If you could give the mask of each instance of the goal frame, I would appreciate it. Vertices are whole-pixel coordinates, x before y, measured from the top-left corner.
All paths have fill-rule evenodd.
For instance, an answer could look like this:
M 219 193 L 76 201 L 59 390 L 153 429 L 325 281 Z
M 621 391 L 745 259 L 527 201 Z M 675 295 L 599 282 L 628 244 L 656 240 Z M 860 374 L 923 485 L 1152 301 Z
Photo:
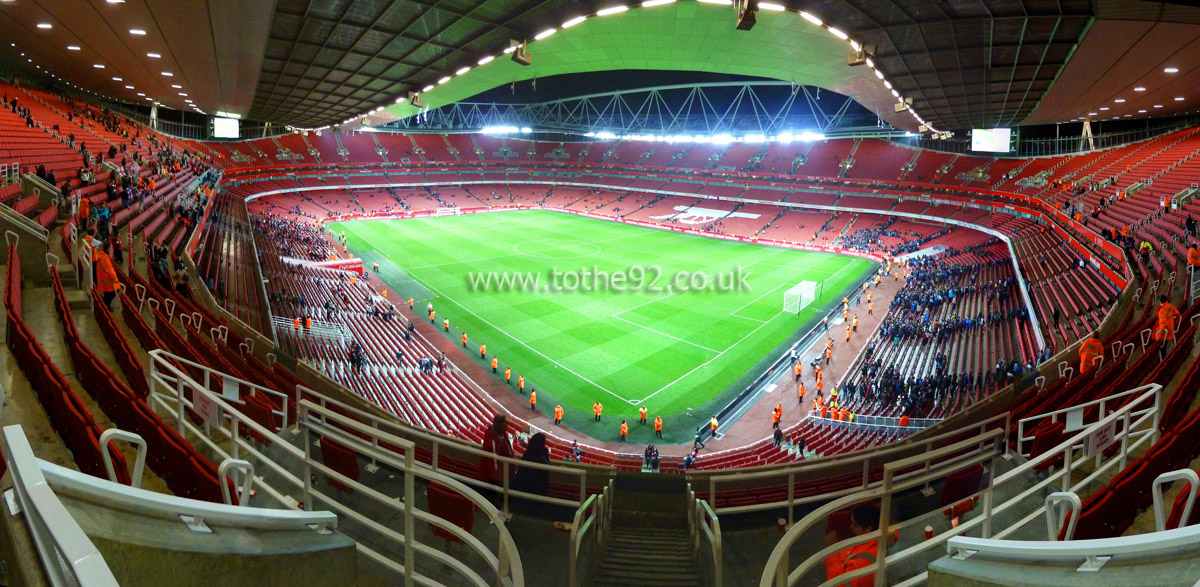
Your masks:
M 784 292 L 783 311 L 789 313 L 798 314 L 804 309 L 813 304 L 820 293 L 823 286 L 823 282 L 808 281 L 806 280 L 798 283 Z

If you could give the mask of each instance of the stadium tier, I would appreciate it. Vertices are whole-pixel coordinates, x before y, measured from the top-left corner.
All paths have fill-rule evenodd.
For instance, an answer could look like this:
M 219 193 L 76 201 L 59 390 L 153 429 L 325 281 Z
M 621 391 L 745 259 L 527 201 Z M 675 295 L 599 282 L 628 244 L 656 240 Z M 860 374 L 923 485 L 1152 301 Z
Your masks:
M 0 84 L 0 215 L 6 234 L 5 331 L 16 412 L 3 434 L 17 499 L 37 511 L 43 490 L 69 503 L 90 491 L 126 515 L 186 511 L 189 533 L 211 524 L 339 537 L 307 548 L 350 558 L 385 584 L 419 573 L 423 584 L 527 584 L 519 555 L 540 542 L 577 548 L 589 527 L 618 554 L 659 547 L 686 523 L 692 540 L 721 515 L 732 528 L 785 532 L 771 557 L 748 555 L 762 585 L 818 584 L 831 552 L 895 534 L 898 584 L 935 584 L 934 574 L 975 572 L 934 556 L 922 543 L 1003 558 L 1003 541 L 1049 533 L 1052 542 L 1100 539 L 1189 529 L 1198 478 L 1182 474 L 1164 502 L 1159 476 L 1189 467 L 1200 443 L 1199 366 L 1192 355 L 1200 311 L 1192 275 L 1200 260 L 1196 196 L 1200 127 L 1178 128 L 1106 148 L 1036 158 L 946 153 L 876 136 L 802 141 L 533 140 L 526 134 L 397 132 L 395 128 L 299 131 L 238 141 L 182 140 L 70 92 L 14 82 Z M 646 513 L 663 516 L 658 544 L 608 529 Z M 513 515 L 573 520 L 566 538 L 509 525 Z M 655 509 L 654 492 L 665 488 L 687 498 L 687 510 Z M 605 280 L 559 291 L 561 270 Z M 856 516 L 867 501 L 887 504 L 868 528 Z M 551 574 L 528 584 L 569 584 Z M 755 287 L 735 288 L 744 269 Z

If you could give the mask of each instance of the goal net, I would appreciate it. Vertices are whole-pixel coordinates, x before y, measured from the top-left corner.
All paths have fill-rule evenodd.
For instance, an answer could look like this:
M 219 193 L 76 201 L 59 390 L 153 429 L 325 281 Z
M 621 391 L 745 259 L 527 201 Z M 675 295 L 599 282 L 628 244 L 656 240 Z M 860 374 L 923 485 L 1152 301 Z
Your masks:
M 808 306 L 815 300 L 820 283 L 811 281 L 803 281 L 786 291 L 784 295 L 784 311 L 790 313 L 797 314 L 803 309 Z

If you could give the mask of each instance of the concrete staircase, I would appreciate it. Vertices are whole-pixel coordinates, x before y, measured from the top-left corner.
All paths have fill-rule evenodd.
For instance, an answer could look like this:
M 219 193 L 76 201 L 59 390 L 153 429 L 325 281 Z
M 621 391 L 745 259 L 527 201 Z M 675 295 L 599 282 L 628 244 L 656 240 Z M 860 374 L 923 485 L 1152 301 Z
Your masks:
M 613 507 L 612 529 L 604 546 L 597 558 L 596 566 L 590 582 L 591 587 L 698 587 L 702 586 L 701 565 L 688 527 L 686 485 L 684 478 L 664 489 L 660 477 L 653 486 L 636 478 L 617 477 Z

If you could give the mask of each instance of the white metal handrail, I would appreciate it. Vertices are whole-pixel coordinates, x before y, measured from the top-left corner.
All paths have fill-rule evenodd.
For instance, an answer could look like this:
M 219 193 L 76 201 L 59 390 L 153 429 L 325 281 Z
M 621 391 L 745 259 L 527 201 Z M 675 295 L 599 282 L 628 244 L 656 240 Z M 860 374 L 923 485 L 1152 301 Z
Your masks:
M 429 465 L 418 461 L 417 466 L 426 466 L 471 486 L 500 491 L 502 495 L 501 511 L 508 513 L 510 497 L 515 497 L 560 506 L 578 508 L 586 500 L 588 479 L 604 480 L 593 470 L 576 464 L 557 461 L 549 465 L 524 461 L 518 458 L 502 457 L 485 451 L 478 445 L 398 422 L 358 408 L 349 404 L 324 396 L 305 386 L 297 386 L 296 401 L 310 400 L 323 408 L 333 408 L 353 416 L 368 426 L 371 430 L 364 433 L 374 449 L 382 451 L 390 451 L 386 444 L 380 444 L 376 433 L 385 433 L 408 439 L 430 449 L 431 457 Z M 574 477 L 579 490 L 577 500 L 559 498 L 517 491 L 509 487 L 506 481 L 500 487 L 442 466 L 443 455 L 449 451 L 463 453 L 475 458 L 488 458 L 502 464 L 502 478 L 507 480 L 520 467 L 546 471 L 553 474 Z
M 1094 482 L 1115 467 L 1124 468 L 1129 453 L 1157 439 L 1162 387 L 1154 383 L 1136 389 L 1136 397 L 1111 414 L 1066 439 L 1054 448 L 998 476 L 993 462 L 988 486 L 983 493 L 983 514 L 906 549 L 890 553 L 876 564 L 839 577 L 842 582 L 876 571 L 876 585 L 881 586 L 887 581 L 898 582 L 885 578 L 886 568 L 944 543 L 953 537 L 977 531 L 984 538 L 993 538 L 993 520 L 1011 511 L 1019 518 L 994 534 L 998 539 L 1009 535 L 1044 515 L 1047 504 L 1040 499 L 1047 489 L 1074 493 Z M 881 532 L 849 539 L 819 552 L 791 573 L 787 573 L 786 549 L 782 540 L 764 571 L 761 587 L 793 585 L 809 570 L 814 568 L 823 557 L 850 546 L 885 537 Z M 914 478 L 902 481 L 889 491 L 894 474 L 913 458 L 885 465 L 884 486 L 839 499 L 817 510 L 805 518 L 809 527 L 840 507 L 881 497 L 885 500 L 881 515 L 886 521 L 891 492 L 914 485 Z M 1101 431 L 1111 432 L 1113 442 L 1120 442 L 1120 449 L 1107 458 L 1103 449 L 1093 457 L 1087 453 L 1089 437 Z M 1037 469 L 1052 465 L 1060 459 L 1064 462 L 1061 467 L 1051 467 L 1045 475 L 1035 477 L 1036 481 L 1028 486 L 1018 485 L 1013 496 L 998 504 L 992 504 L 992 496 L 999 488 L 1029 480 Z M 1016 509 L 1032 497 L 1041 502 L 1027 511 Z M 904 582 L 910 584 L 923 581 L 926 573 L 922 572 Z M 1144 410 L 1144 406 L 1152 403 L 1154 410 Z M 1122 423 L 1118 431 L 1111 430 L 1117 423 Z M 968 457 L 979 459 L 981 455 L 975 454 Z M 891 529 L 904 527 L 902 522 Z M 1135 410 L 1141 414 L 1134 419 Z
M 881 485 L 882 480 L 870 481 L 871 468 L 896 460 L 900 455 L 915 454 L 930 455 L 938 444 L 969 433 L 981 434 L 991 427 L 1009 429 L 1010 414 L 1006 412 L 991 417 L 964 429 L 956 429 L 915 441 L 888 445 L 873 452 L 835 456 L 809 461 L 800 461 L 796 465 L 759 471 L 735 471 L 704 475 L 708 482 L 710 500 L 715 500 L 720 485 L 741 485 L 758 482 L 786 487 L 787 495 L 785 499 L 740 506 L 713 507 L 717 514 L 754 512 L 786 507 L 788 511 L 788 524 L 794 522 L 794 505 L 820 502 Z M 843 470 L 852 466 L 861 469 L 862 475 L 860 484 L 837 491 L 804 497 L 797 497 L 797 484 L 819 478 L 833 470 Z M 905 475 L 897 477 L 903 479 Z
M 43 566 L 52 585 L 78 585 L 82 587 L 116 587 L 118 583 L 98 550 L 79 526 L 56 495 L 42 472 L 43 462 L 37 459 L 21 426 L 13 425 L 4 427 L 5 458 L 13 486 L 5 495 L 11 516 L 24 515 Z
M 897 418 L 887 418 L 891 421 L 871 421 L 867 416 L 855 416 L 854 421 L 841 420 L 819 416 L 815 411 L 807 416 L 814 424 L 822 426 L 850 430 L 881 430 L 891 432 L 908 432 L 913 433 L 941 422 L 941 419 L 912 419 L 907 427 L 899 425 Z
M 573 520 L 569 542 L 569 587 L 579 587 L 579 558 L 582 553 L 583 541 L 589 532 L 593 533 L 593 553 L 597 552 L 606 539 L 610 527 L 612 506 L 611 502 L 614 496 L 614 482 L 610 480 L 601 494 L 589 496 L 576 511 Z
M 272 405 L 279 404 L 279 409 L 272 409 L 271 413 L 280 418 L 281 430 L 290 427 L 289 413 L 291 411 L 288 406 L 293 400 L 286 394 L 225 373 L 216 371 L 206 366 L 169 353 L 160 349 L 155 351 L 151 351 L 151 355 L 167 360 L 174 365 L 182 365 L 201 372 L 203 376 L 197 383 L 209 390 L 214 383 L 220 382 L 224 391 L 234 392 L 230 384 L 236 387 L 237 397 L 221 394 L 222 399 L 237 405 L 244 405 L 245 401 L 241 398 L 245 395 L 253 397 L 263 394 Z M 181 321 L 186 315 L 180 314 Z M 271 398 L 277 400 L 272 403 Z M 148 299 L 153 302 L 153 298 Z
M 707 501 L 696 498 L 694 491 L 688 483 L 688 511 L 689 531 L 693 541 L 693 550 L 698 553 L 704 541 L 708 541 L 709 551 L 713 560 L 713 564 L 708 583 L 714 587 L 723 587 L 723 541 L 719 518 Z
M 222 458 L 243 459 L 261 467 L 279 481 L 269 482 L 266 477 L 254 477 L 254 486 L 284 508 L 311 508 L 317 502 L 378 536 L 402 554 L 402 563 L 360 540 L 356 544 L 360 553 L 403 577 L 403 584 L 439 585 L 436 581 L 419 573 L 413 559 L 419 554 L 441 564 L 473 586 L 486 587 L 489 583 L 458 557 L 416 540 L 415 522 L 427 523 L 453 535 L 479 557 L 496 576 L 501 587 L 524 587 L 524 575 L 516 545 L 506 528 L 504 516 L 483 496 L 449 476 L 415 465 L 415 445 L 409 440 L 372 430 L 369 426 L 304 399 L 297 407 L 297 425 L 303 433 L 303 449 L 244 415 L 237 405 L 210 390 L 172 363 L 178 358 L 160 349 L 151 351 L 151 402 L 175 413 L 177 427 L 186 437 L 189 433 Z M 400 497 L 384 494 L 331 468 L 311 454 L 312 434 L 339 442 L 359 454 L 403 473 L 404 495 Z M 498 529 L 496 552 L 453 523 L 416 507 L 415 482 L 417 478 L 444 486 L 466 498 Z M 403 525 L 402 533 L 379 521 L 378 511 L 367 515 L 313 487 L 313 473 L 319 473 L 349 488 L 361 500 L 394 512 Z M 189 410 L 196 412 L 198 396 L 215 406 L 216 415 L 197 425 L 186 416 Z M 368 433 L 378 434 L 378 442 L 400 447 L 399 453 L 379 451 L 359 437 Z M 253 438 L 265 438 L 273 448 L 268 457 Z M 215 377 L 224 374 L 210 370 Z
M 828 556 L 848 548 L 876 540 L 878 544 L 885 544 L 892 533 L 912 524 L 913 522 L 894 524 L 890 522 L 890 504 L 893 493 L 918 487 L 945 477 L 949 472 L 968 466 L 994 461 L 1003 451 L 1005 431 L 993 429 L 977 436 L 939 448 L 926 455 L 917 455 L 885 464 L 885 480 L 879 486 L 837 499 L 823 505 L 790 527 L 771 554 L 759 582 L 760 587 L 789 587 L 798 583 L 809 571 L 814 569 Z M 789 553 L 792 546 L 805 532 L 819 523 L 824 523 L 831 514 L 846 507 L 882 498 L 883 503 L 880 512 L 881 519 L 878 531 L 849 538 L 823 548 L 789 572 Z M 873 564 L 821 583 L 821 587 L 831 587 L 874 573 L 876 587 L 885 585 L 886 567 L 894 555 L 878 556 Z M 919 467 L 917 472 L 902 476 L 898 472 L 913 466 Z M 985 492 L 985 510 L 991 507 L 991 492 Z
M 1080 561 L 1108 555 L 1120 556 L 1154 555 L 1172 551 L 1176 556 L 1181 546 L 1200 547 L 1200 524 L 1163 531 L 1112 538 L 1075 540 L 1050 542 L 1044 541 L 989 539 L 965 536 L 952 537 L 947 543 L 947 552 L 960 560 L 977 554 L 1005 558 L 1014 563 L 1031 563 L 1057 561 Z
M 1064 432 L 1072 432 L 1088 425 L 1083 421 L 1087 408 L 1098 406 L 1098 420 L 1104 416 L 1107 405 L 1115 400 L 1122 398 L 1127 398 L 1136 394 L 1145 393 L 1141 388 L 1136 388 L 1073 406 L 1024 418 L 1018 421 L 1017 448 L 1018 453 L 1025 456 L 1024 443 L 1033 440 L 1033 436 L 1025 437 L 1025 431 L 1035 429 L 1044 420 L 1048 418 L 1051 422 L 1057 422 L 1061 417 L 1068 425 Z M 1071 423 L 1067 417 L 1074 412 L 1080 412 L 1079 426 L 1069 427 Z M 1135 416 L 1142 413 L 1138 412 Z

